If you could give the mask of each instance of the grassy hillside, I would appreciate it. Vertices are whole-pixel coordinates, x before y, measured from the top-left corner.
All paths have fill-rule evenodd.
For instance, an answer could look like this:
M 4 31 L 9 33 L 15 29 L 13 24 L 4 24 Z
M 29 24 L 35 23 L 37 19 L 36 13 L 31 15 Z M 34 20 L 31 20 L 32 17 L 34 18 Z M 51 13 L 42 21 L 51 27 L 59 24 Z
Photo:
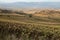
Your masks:
M 2 12 L 0 12 L 0 40 L 60 40 L 60 16 L 59 16 L 60 14 L 59 14 L 60 12 L 59 11 L 56 12 L 56 11 L 53 10 L 53 11 L 51 12 L 51 10 L 48 10 L 48 11 L 47 10 L 43 10 L 39 12 L 37 12 L 33 14 L 28 14 L 28 13 L 25 13 L 20 11 L 21 12 L 13 11 L 11 12 L 7 10 L 8 12 L 5 13 L 6 10 L 4 10 L 4 12 L 2 11 L 2 9 L 0 11 L 2 11 Z M 52 16 L 53 14 L 54 16 Z M 51 13 L 51 14 L 50 14 Z

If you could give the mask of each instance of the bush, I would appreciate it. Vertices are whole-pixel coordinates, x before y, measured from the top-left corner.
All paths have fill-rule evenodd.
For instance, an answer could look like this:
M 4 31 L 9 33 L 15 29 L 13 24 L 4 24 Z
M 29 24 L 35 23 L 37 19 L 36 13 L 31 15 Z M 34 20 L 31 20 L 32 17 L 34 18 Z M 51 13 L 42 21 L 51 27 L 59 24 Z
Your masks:
M 29 14 L 30 19 L 32 16 L 32 14 Z

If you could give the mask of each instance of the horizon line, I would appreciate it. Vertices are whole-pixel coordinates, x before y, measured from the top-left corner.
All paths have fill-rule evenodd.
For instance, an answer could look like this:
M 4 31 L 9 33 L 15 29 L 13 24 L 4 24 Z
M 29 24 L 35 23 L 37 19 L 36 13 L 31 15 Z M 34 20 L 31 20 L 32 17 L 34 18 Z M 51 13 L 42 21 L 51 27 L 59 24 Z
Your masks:
M 1 3 L 19 3 L 17 2 L 0 2 Z M 24 2 L 27 3 L 40 3 L 38 2 Z M 47 2 L 49 2 L 48 1 L 44 1 L 45 2 Z M 50 2 L 54 2 L 53 1 L 49 1 Z M 24 1 L 19 1 L 22 2 Z M 42 2 L 44 2 L 42 1 L 40 1 Z M 55 0 L 55 2 L 56 2 L 56 1 Z M 59 0 L 59 2 L 60 2 L 60 1 Z

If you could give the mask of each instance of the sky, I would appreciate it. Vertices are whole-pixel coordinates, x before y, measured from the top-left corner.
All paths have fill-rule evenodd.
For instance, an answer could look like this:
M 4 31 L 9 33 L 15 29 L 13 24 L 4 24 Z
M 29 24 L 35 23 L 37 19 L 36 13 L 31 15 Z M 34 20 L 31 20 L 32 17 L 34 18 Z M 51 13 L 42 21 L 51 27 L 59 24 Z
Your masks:
M 0 3 L 7 3 L 18 2 L 60 2 L 60 0 L 0 0 Z

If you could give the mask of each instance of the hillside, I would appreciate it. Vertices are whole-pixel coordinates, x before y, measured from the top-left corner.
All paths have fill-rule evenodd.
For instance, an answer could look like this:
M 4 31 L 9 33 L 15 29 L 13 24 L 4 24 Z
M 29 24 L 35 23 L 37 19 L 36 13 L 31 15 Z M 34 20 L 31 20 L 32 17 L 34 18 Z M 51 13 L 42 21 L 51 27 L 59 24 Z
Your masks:
M 28 12 L 24 12 L 23 10 L 15 11 L 14 10 L 0 9 L 0 40 L 57 40 L 57 39 L 60 40 L 60 10 L 52 10 L 52 9 L 50 10 L 50 9 L 44 9 L 44 10 L 40 10 L 40 11 L 34 11 L 34 12 L 32 12 L 29 10 L 29 13 Z M 31 13 L 30 12 L 31 12 Z

